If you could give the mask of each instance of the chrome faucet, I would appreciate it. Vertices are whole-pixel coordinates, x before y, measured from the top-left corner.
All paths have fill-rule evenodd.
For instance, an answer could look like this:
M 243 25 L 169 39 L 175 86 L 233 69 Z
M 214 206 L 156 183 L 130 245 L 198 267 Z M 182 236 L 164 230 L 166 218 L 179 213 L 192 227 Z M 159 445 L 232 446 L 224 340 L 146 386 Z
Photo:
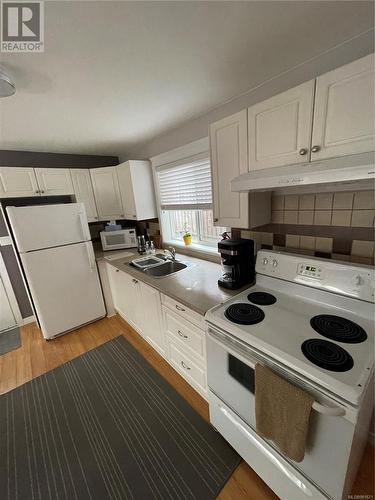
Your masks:
M 168 253 L 171 254 L 166 257 L 169 258 L 173 261 L 177 260 L 176 259 L 176 251 L 174 247 L 169 247 L 169 248 L 164 251 L 170 252 Z

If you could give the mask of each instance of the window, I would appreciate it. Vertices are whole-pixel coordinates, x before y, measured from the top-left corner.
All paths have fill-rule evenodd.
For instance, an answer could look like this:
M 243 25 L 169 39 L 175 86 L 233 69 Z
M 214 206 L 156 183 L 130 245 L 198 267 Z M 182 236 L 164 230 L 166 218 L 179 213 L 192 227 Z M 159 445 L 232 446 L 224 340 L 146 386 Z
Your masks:
M 171 166 L 160 167 L 157 174 L 163 238 L 164 242 L 175 244 L 183 244 L 182 234 L 187 231 L 192 235 L 192 247 L 217 248 L 217 243 L 221 238 L 221 234 L 228 228 L 214 226 L 213 221 L 211 177 L 210 161 L 206 157 L 183 163 L 176 162 Z

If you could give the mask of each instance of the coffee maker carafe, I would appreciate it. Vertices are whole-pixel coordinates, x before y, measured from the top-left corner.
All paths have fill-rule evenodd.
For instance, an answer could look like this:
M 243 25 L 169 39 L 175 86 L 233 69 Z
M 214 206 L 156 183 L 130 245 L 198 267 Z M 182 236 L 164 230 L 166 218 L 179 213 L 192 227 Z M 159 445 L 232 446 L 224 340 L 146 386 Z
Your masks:
M 223 272 L 222 276 L 218 281 L 219 286 L 230 289 L 237 289 L 247 284 L 254 283 L 255 276 L 254 240 L 245 239 L 224 239 L 218 243 L 218 250 L 221 255 L 221 264 Z

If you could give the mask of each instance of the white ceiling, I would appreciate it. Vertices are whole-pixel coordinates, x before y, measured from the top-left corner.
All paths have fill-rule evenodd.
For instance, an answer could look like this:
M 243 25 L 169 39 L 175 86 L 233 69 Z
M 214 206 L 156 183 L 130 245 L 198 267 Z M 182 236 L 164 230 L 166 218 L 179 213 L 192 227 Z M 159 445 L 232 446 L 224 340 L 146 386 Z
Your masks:
M 373 23 L 372 2 L 344 1 L 299 1 L 197 2 L 193 1 L 155 2 L 98 1 L 94 2 L 52 1 L 45 4 L 45 52 L 41 54 L 0 54 L 0 62 L 16 82 L 17 92 L 14 96 L 0 101 L 0 149 L 107 154 L 117 154 L 157 136 L 282 72 L 370 28 Z

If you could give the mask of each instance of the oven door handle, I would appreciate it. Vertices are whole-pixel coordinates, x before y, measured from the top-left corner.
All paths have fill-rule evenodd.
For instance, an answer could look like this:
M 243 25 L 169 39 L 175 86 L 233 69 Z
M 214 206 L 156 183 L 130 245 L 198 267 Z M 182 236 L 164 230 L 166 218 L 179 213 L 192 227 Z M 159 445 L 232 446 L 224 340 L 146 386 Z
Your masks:
M 346 414 L 346 410 L 344 408 L 338 407 L 329 407 L 321 404 L 315 401 L 312 405 L 312 409 L 313 409 L 319 413 L 324 415 L 331 416 L 343 416 Z

